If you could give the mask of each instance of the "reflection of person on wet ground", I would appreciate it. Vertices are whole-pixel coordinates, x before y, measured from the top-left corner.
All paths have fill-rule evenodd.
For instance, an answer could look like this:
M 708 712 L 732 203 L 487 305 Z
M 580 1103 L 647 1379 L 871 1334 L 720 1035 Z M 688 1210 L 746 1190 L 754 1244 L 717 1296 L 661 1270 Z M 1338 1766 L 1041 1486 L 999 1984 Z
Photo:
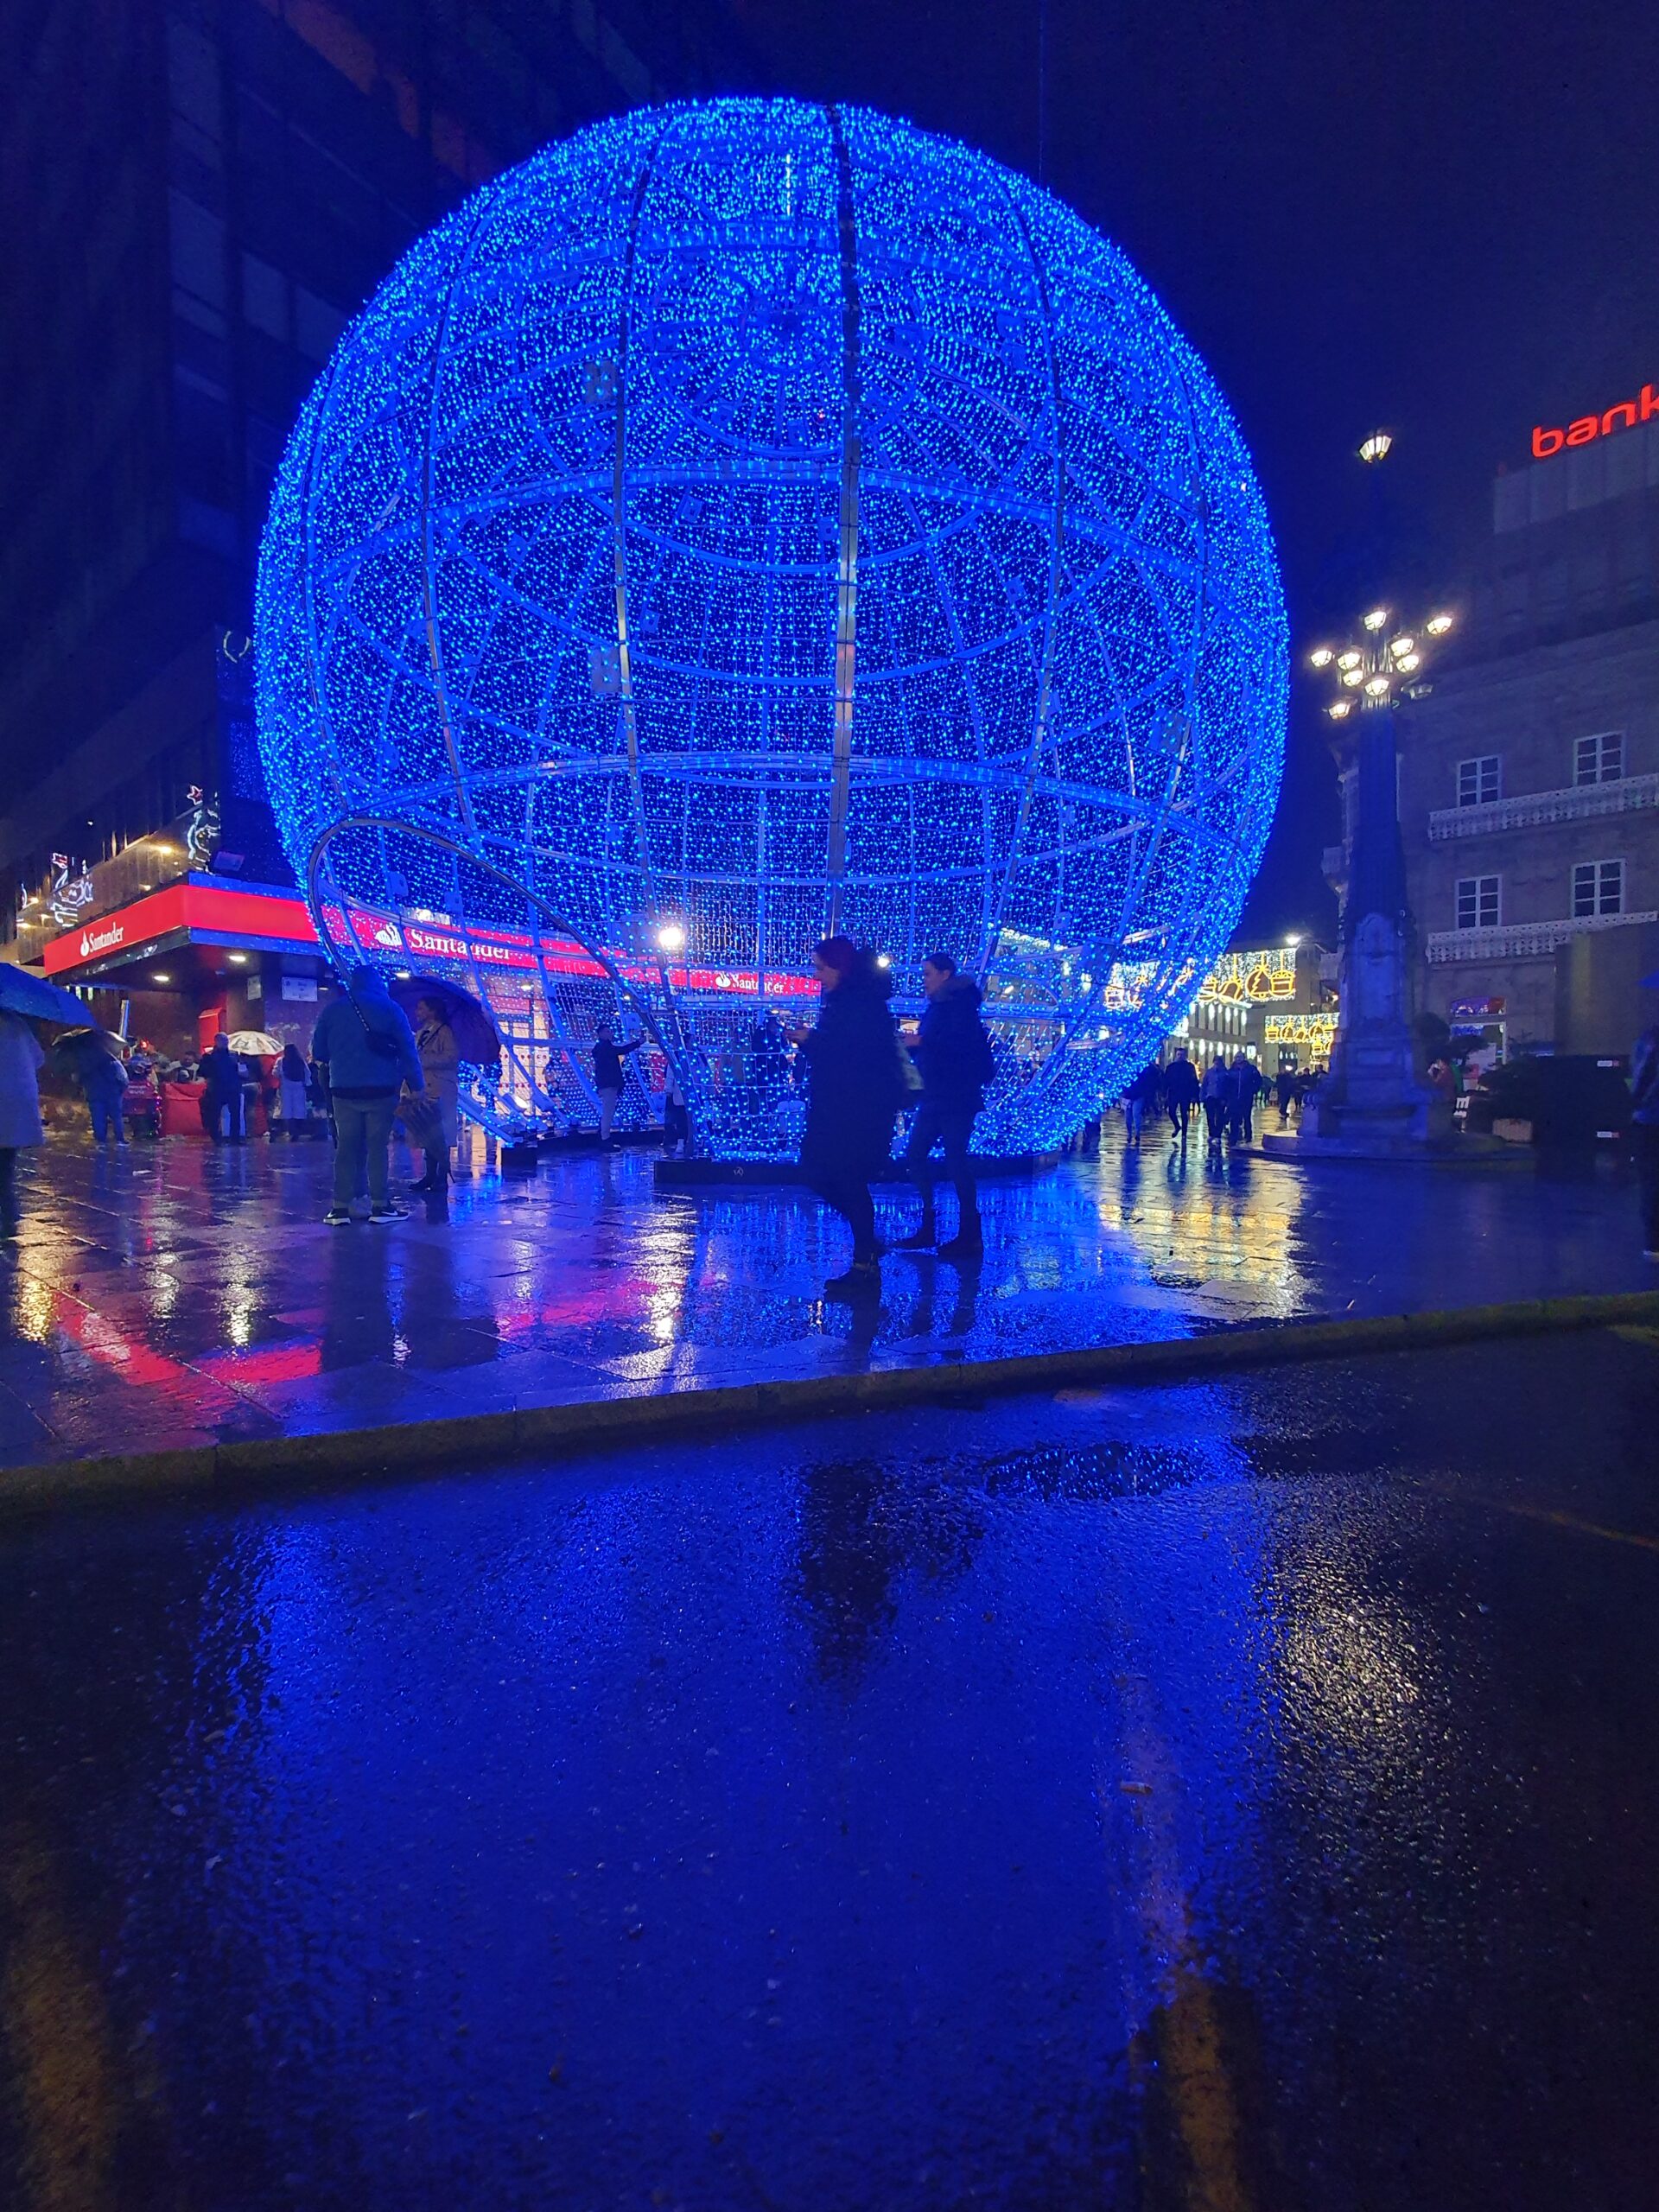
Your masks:
M 810 1071 L 807 1113 L 799 1159 L 809 1187 L 847 1221 L 854 1236 L 851 1265 L 825 1285 L 826 1295 L 839 1298 L 880 1291 L 880 1269 L 870 1182 L 891 1154 L 894 1120 L 905 1095 L 897 1033 L 887 1004 L 892 982 L 872 953 L 839 935 L 823 941 L 813 953 L 813 967 L 823 995 L 817 1026 L 792 1033 Z

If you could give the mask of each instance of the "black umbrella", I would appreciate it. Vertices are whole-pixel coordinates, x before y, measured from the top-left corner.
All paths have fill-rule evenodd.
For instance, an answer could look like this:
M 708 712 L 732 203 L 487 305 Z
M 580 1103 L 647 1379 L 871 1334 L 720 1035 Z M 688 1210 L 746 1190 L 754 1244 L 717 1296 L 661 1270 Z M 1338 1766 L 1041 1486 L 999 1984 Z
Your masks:
M 92 1025 L 65 1031 L 52 1045 L 53 1055 L 75 1074 L 96 1065 L 97 1060 L 105 1056 L 119 1060 L 124 1058 L 124 1041 L 112 1033 Z

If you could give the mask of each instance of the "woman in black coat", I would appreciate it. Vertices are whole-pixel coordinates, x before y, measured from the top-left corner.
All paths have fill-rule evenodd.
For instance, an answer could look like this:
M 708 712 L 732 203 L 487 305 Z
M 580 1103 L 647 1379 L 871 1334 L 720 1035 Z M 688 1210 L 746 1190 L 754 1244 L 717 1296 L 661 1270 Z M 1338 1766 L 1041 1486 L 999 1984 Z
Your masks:
M 793 1034 L 808 1069 L 808 1107 L 799 1161 L 810 1187 L 847 1220 L 854 1236 L 850 1268 L 825 1285 L 826 1295 L 842 1297 L 880 1287 L 871 1180 L 891 1155 L 894 1119 L 905 1096 L 896 1030 L 887 1004 L 891 983 L 871 954 L 843 937 L 830 937 L 817 946 L 812 963 L 823 995 L 817 1027 Z

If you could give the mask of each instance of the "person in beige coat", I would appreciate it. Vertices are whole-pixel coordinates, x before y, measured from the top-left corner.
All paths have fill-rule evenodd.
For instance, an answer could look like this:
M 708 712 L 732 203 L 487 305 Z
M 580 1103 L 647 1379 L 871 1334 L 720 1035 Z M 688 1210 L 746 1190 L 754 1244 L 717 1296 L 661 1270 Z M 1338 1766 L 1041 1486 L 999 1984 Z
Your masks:
M 16 1176 L 18 1151 L 43 1143 L 37 1074 L 44 1056 L 32 1027 L 21 1015 L 0 1009 L 0 1238 L 10 1240 L 17 1234 L 18 1217 Z
M 457 1132 L 459 1052 L 454 1033 L 438 1002 L 423 997 L 416 1004 L 416 1043 L 425 1084 L 424 1096 L 431 1111 L 423 1141 L 426 1173 L 410 1187 L 418 1193 L 442 1192 L 449 1179 L 449 1156 Z

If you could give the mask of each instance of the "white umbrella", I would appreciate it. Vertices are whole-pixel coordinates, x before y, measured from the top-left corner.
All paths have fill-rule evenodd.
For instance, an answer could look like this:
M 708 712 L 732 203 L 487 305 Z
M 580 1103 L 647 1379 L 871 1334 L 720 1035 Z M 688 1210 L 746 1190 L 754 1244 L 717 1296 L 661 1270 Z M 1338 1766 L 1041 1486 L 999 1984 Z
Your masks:
M 231 1052 L 257 1057 L 279 1056 L 284 1048 L 283 1040 L 265 1032 L 256 1030 L 244 1030 L 230 1033 L 227 1040 Z

